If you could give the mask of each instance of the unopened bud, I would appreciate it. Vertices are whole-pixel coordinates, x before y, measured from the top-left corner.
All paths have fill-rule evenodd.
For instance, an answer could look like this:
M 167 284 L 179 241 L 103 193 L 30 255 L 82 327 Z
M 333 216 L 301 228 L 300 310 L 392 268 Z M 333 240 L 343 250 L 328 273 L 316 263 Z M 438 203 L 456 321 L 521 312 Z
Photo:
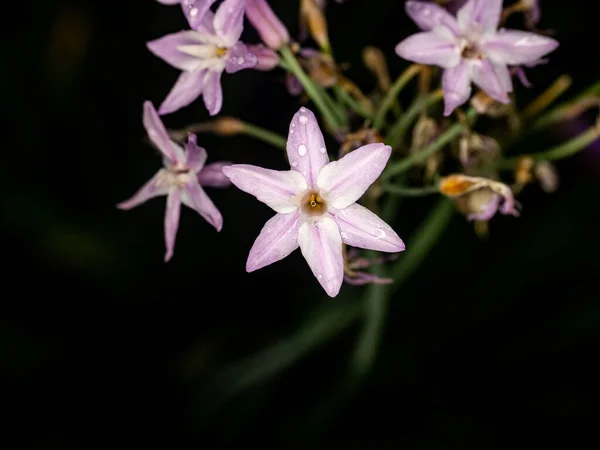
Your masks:
M 391 81 L 385 57 L 384 53 L 379 49 L 372 46 L 364 47 L 362 54 L 363 61 L 365 65 L 373 74 L 377 80 L 378 83 L 381 90 L 387 92 L 391 85 Z
M 329 51 L 330 47 L 327 24 L 323 9 L 313 0 L 301 0 L 300 7 L 301 20 L 308 25 L 308 29 L 311 36 L 324 51 Z
M 267 71 L 271 70 L 277 66 L 279 62 L 279 56 L 276 52 L 269 48 L 261 44 L 257 45 L 247 45 L 249 51 L 257 57 L 258 62 L 254 69 L 263 71 Z
M 238 134 L 242 132 L 244 128 L 244 124 L 241 120 L 231 117 L 221 117 L 209 123 L 209 130 L 216 134 L 223 136 L 232 136 Z
M 246 9 L 246 16 L 255 28 L 266 45 L 273 49 L 278 49 L 289 42 L 289 32 L 285 26 L 275 14 L 268 4 L 266 0 L 247 0 Z

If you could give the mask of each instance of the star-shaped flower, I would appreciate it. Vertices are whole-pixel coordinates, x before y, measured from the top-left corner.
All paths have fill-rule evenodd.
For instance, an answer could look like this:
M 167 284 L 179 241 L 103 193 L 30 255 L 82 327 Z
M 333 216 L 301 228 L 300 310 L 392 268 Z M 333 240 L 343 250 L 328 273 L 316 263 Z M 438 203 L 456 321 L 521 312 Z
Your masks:
M 223 167 L 232 163 L 224 162 L 218 162 L 205 166 L 207 155 L 206 150 L 197 146 L 195 135 L 189 134 L 187 143 L 184 149 L 169 139 L 167 132 L 152 104 L 147 101 L 144 105 L 144 111 L 143 122 L 150 140 L 163 156 L 164 168 L 160 169 L 132 198 L 117 205 L 119 209 L 128 210 L 137 206 L 154 197 L 167 195 L 167 204 L 165 216 L 164 229 L 166 247 L 165 262 L 169 261 L 173 254 L 175 242 L 179 221 L 181 203 L 196 211 L 220 232 L 223 220 L 220 212 L 204 191 L 201 186 L 224 187 L 229 185 L 229 181 L 222 174 Z
M 381 144 L 368 144 L 349 153 L 338 161 L 330 162 L 321 130 L 313 113 L 305 108 L 301 108 L 290 124 L 287 146 L 287 152 L 291 167 L 290 171 L 276 171 L 250 165 L 234 165 L 222 168 L 224 173 L 239 189 L 251 194 L 277 212 L 264 226 L 249 253 L 245 270 L 252 272 L 282 259 L 299 247 L 313 273 L 329 296 L 335 297 L 338 293 L 344 278 L 344 264 L 342 244 L 385 252 L 399 252 L 405 249 L 404 243 L 390 227 L 376 215 L 363 206 L 355 203 L 379 176 L 391 154 L 391 147 Z
M 443 68 L 442 86 L 444 93 L 445 106 L 444 115 L 449 115 L 457 107 L 465 103 L 471 95 L 471 81 L 494 99 L 505 104 L 510 102 L 508 95 L 513 90 L 511 76 L 507 66 L 531 65 L 550 52 L 557 48 L 558 44 L 556 40 L 530 32 L 503 29 L 497 30 L 502 10 L 502 0 L 469 0 L 460 8 L 455 18 L 443 8 L 431 2 L 407 1 L 406 12 L 423 31 L 407 38 L 396 46 L 396 53 L 405 59 L 423 64 L 437 65 Z
M 211 115 L 215 115 L 221 110 L 223 97 L 222 98 L 221 78 L 222 72 L 232 73 L 243 69 L 256 67 L 257 59 L 239 39 L 243 30 L 243 20 L 246 0 L 224 0 L 214 14 L 210 10 L 206 10 L 201 23 L 187 15 L 192 30 L 177 32 L 147 43 L 148 49 L 171 65 L 183 71 L 171 91 L 158 109 L 161 115 L 170 113 L 188 105 L 202 95 L 206 107 Z

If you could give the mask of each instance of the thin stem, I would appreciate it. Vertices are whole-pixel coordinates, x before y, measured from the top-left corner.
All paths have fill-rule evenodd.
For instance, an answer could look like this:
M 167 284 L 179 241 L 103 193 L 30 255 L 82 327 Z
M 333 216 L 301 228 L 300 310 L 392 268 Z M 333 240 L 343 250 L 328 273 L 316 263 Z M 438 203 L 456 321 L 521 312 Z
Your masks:
M 283 46 L 280 51 L 285 64 L 287 65 L 291 73 L 299 80 L 308 96 L 311 98 L 325 119 L 334 131 L 342 125 L 335 113 L 331 109 L 323 97 L 322 93 L 302 68 L 288 46 Z
M 387 183 L 387 184 L 382 185 L 382 190 L 392 195 L 410 197 L 417 197 L 435 194 L 439 194 L 439 187 L 435 186 L 419 187 L 420 188 L 412 187 L 407 187 L 395 185 Z
M 286 140 L 284 137 L 263 128 L 253 125 L 244 122 L 241 134 L 244 134 L 255 138 L 261 140 L 285 151 L 286 149 Z
M 381 181 L 385 183 L 387 181 L 393 176 L 404 172 L 413 166 L 425 160 L 440 150 L 460 134 L 464 127 L 462 123 L 458 122 L 452 126 L 442 134 L 433 142 L 420 151 L 397 162 L 389 165 L 387 167 L 381 175 Z M 475 118 L 478 113 L 472 108 L 466 113 L 466 117 L 469 122 Z
M 572 78 L 567 75 L 562 75 L 554 81 L 551 86 L 547 88 L 544 92 L 523 109 L 523 118 L 530 119 L 538 114 L 553 102 L 571 86 L 572 82 Z
M 410 126 L 420 113 L 443 98 L 443 91 L 440 89 L 425 97 L 423 97 L 413 103 L 400 119 L 395 123 L 387 134 L 386 143 L 394 148 L 400 145 L 404 139 L 404 135 Z
M 382 102 L 380 107 L 375 116 L 373 128 L 380 129 L 384 123 L 386 115 L 390 108 L 394 105 L 401 90 L 407 85 L 410 80 L 422 70 L 422 66 L 414 64 L 408 67 L 396 80 L 391 88 L 386 94 Z
M 368 120 L 373 120 L 373 114 L 365 109 L 360 103 L 356 100 L 346 91 L 341 87 L 336 85 L 334 88 L 335 91 L 338 96 L 349 108 L 362 117 Z

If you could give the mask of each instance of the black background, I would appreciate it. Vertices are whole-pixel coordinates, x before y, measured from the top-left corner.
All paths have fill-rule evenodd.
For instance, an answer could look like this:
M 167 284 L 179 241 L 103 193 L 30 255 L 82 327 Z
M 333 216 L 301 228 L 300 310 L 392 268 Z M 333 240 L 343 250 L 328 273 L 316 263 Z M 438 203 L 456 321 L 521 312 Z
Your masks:
M 187 447 L 261 445 L 412 449 L 541 447 L 553 442 L 573 449 L 596 425 L 595 366 L 600 319 L 598 292 L 598 210 L 600 155 L 598 146 L 560 163 L 561 189 L 552 195 L 530 185 L 521 196 L 522 218 L 497 217 L 490 224 L 490 240 L 478 240 L 469 224 L 458 213 L 417 274 L 391 300 L 379 356 L 369 377 L 351 393 L 339 395 L 359 329 L 353 326 L 276 375 L 231 400 L 215 413 L 206 399 L 220 397 L 220 370 L 291 335 L 313 309 L 338 300 L 327 299 L 299 253 L 250 275 L 244 269 L 248 249 L 272 211 L 237 189 L 208 191 L 225 218 L 220 234 L 190 210 L 184 208 L 173 261 L 162 263 L 164 199 L 156 199 L 125 213 L 114 205 L 127 198 L 159 168 L 160 160 L 144 140 L 142 101 L 162 102 L 178 73 L 147 51 L 144 42 L 186 27 L 180 9 L 148 0 L 15 2 L 3 17 L 0 119 L 3 128 L 0 203 L 4 232 L 2 313 L 0 317 L 1 404 L 11 418 L 1 428 L 9 448 L 75 449 L 109 445 Z M 393 77 L 408 65 L 393 54 L 393 46 L 416 29 L 403 13 L 403 1 L 349 0 L 343 5 L 332 3 L 328 10 L 331 37 L 338 60 L 352 64 L 347 74 L 367 91 L 375 84 L 360 62 L 360 49 L 369 44 L 385 50 Z M 542 29 L 554 29 L 561 44 L 549 63 L 528 72 L 534 89 L 518 88 L 519 105 L 525 104 L 560 74 L 573 76 L 572 95 L 598 79 L 596 18 L 583 0 L 566 2 L 543 1 Z M 299 103 L 286 92 L 281 71 L 265 73 L 250 70 L 223 76 L 224 102 L 222 112 L 284 133 Z M 198 141 L 209 151 L 209 162 L 224 159 L 284 170 L 286 162 L 279 150 L 248 138 L 201 135 Z M 434 201 L 407 198 L 392 225 L 407 241 Z M 588 126 L 584 118 L 519 144 L 520 151 L 541 151 Z M 164 119 L 174 129 L 209 117 L 201 101 Z M 271 1 L 294 35 L 297 30 L 297 1 Z M 250 28 L 243 34 L 246 42 L 259 42 Z M 345 284 L 341 297 L 355 289 Z

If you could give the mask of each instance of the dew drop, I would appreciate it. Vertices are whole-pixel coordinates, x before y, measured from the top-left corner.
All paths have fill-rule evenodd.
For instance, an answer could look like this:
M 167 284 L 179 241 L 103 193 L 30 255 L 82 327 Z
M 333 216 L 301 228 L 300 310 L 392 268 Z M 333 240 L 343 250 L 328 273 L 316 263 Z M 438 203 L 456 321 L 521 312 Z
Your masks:
M 380 228 L 376 228 L 378 229 L 375 229 L 373 234 L 376 240 L 378 240 L 384 238 L 386 235 L 386 233 L 382 230 Z
M 300 110 L 302 112 L 306 112 L 306 109 L 303 107 L 301 107 Z
M 238 57 L 237 62 L 238 64 L 242 65 L 245 61 L 246 60 L 242 57 Z
M 325 152 L 326 154 L 326 149 L 325 147 L 321 147 L 319 150 L 320 152 L 324 154 Z
M 317 276 L 320 281 L 323 277 L 323 275 L 322 274 L 318 274 L 318 276 Z
M 298 148 L 297 150 L 299 155 L 302 156 L 306 155 L 307 151 L 307 147 L 303 144 L 301 144 Z
M 298 162 L 296 161 L 292 161 L 291 164 L 292 167 L 296 167 L 298 164 Z
M 340 234 L 342 239 L 346 239 L 348 238 L 348 234 L 344 232 L 341 232 Z
M 191 17 L 194 18 L 198 15 L 198 9 L 194 7 L 192 7 L 189 12 Z
M 308 123 L 308 118 L 305 116 L 301 115 L 299 118 L 299 120 L 300 124 L 305 125 Z

